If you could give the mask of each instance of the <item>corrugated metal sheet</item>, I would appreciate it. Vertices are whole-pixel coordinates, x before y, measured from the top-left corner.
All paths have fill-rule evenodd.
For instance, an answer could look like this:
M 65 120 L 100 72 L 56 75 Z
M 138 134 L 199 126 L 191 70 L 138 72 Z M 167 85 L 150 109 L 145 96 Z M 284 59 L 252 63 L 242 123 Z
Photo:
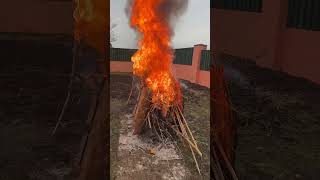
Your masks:
M 262 0 L 214 0 L 211 2 L 211 6 L 213 6 L 213 8 L 220 9 L 237 10 L 241 11 L 256 12 L 261 12 L 262 8 Z
M 210 50 L 203 50 L 201 53 L 200 66 L 200 70 L 209 71 L 210 71 L 211 60 L 210 57 Z
M 137 50 L 138 49 L 131 49 L 115 48 L 110 48 L 110 60 L 115 61 L 122 61 L 126 62 L 126 61 L 130 62 L 131 60 L 131 58 Z
M 175 49 L 175 57 L 173 63 L 174 64 L 175 64 L 192 65 L 193 49 L 194 48 L 183 48 L 179 49 Z

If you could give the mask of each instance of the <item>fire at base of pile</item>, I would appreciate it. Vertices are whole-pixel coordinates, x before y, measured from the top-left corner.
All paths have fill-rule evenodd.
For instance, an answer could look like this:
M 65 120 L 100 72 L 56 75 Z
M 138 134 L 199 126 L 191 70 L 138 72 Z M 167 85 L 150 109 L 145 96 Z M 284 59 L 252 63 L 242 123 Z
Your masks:
M 159 106 L 151 102 L 150 96 L 151 92 L 149 91 L 147 87 L 142 85 L 139 94 L 136 106 L 135 106 L 133 114 L 134 116 L 134 134 L 141 134 L 148 129 L 152 131 L 156 136 L 158 140 L 162 143 L 167 143 L 169 139 L 174 141 L 178 138 L 182 141 L 185 146 L 190 149 L 193 158 L 197 169 L 200 175 L 200 170 L 196 156 L 196 154 L 202 158 L 202 154 L 193 135 L 183 114 L 182 106 L 177 103 L 175 103 L 169 107 L 167 112 L 164 113 L 159 107 Z

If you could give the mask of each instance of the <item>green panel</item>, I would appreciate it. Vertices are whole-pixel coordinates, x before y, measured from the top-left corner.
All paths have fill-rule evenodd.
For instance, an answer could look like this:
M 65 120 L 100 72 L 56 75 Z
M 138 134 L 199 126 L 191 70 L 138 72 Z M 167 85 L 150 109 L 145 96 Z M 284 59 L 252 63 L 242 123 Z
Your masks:
M 305 16 L 306 20 L 304 24 L 304 27 L 306 27 L 306 29 L 310 29 L 312 26 L 312 16 L 313 0 L 309 0 L 307 1 L 306 2 L 306 7 Z
M 115 61 L 131 61 L 131 58 L 137 50 L 135 49 L 129 49 L 115 48 L 111 48 L 110 51 L 110 60 Z
M 225 8 L 225 1 L 223 0 L 212 0 L 212 4 L 213 8 L 223 9 L 224 6 Z
M 288 0 L 288 5 L 287 26 L 293 28 L 309 30 L 318 30 L 319 32 L 320 20 L 320 5 L 319 0 Z
M 203 50 L 201 53 L 200 66 L 200 70 L 209 71 L 210 71 L 211 62 L 210 55 L 210 50 Z
M 173 61 L 173 64 L 179 64 L 188 65 L 192 65 L 193 49 L 194 48 L 184 48 L 180 49 L 175 49 L 175 54 L 174 52 L 175 57 Z
M 298 23 L 299 21 L 298 26 L 299 28 L 303 28 L 304 27 L 305 19 L 306 21 L 305 17 L 306 3 L 308 0 L 303 0 L 305 1 L 301 1 L 300 7 L 299 10 L 299 18 Z
M 293 1 L 291 1 L 289 0 L 288 3 L 288 9 L 287 22 L 287 26 L 289 27 L 293 26 L 294 22 L 293 22 L 294 20 L 293 15 L 292 17 L 294 6 L 294 5 Z
M 251 12 L 261 12 L 262 8 L 262 0 L 214 0 L 213 3 L 213 8 L 219 9 L 232 10 L 244 11 Z
M 173 61 L 174 64 L 193 65 L 192 64 L 193 48 L 185 48 L 181 49 L 176 49 L 174 55 L 175 57 Z M 115 61 L 131 61 L 131 58 L 137 50 L 135 49 L 129 49 L 115 48 L 111 48 L 110 51 L 110 60 Z
M 315 0 L 313 4 L 312 15 L 312 30 L 319 31 L 320 31 L 320 2 L 319 0 Z

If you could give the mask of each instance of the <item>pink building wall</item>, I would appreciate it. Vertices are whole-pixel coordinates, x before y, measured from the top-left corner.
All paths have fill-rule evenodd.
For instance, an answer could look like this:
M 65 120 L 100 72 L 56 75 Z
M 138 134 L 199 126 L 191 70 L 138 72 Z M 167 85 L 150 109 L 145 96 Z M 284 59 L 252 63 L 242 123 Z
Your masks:
M 300 30 L 287 28 L 286 24 L 288 0 L 263 0 L 263 8 L 261 13 L 244 12 L 240 11 L 213 9 L 212 17 L 211 30 L 213 34 L 213 48 L 215 51 L 254 60 L 258 66 L 264 67 L 285 72 L 298 77 L 303 77 L 316 83 L 320 84 L 320 71 L 316 69 L 320 66 L 320 57 L 319 48 L 320 32 Z
M 199 75 L 198 79 L 197 84 L 199 84 L 203 86 L 210 87 L 210 71 L 201 71 L 200 69 L 199 74 Z
M 193 76 L 194 76 L 193 72 L 193 67 L 189 65 L 186 65 L 174 64 L 172 70 L 173 68 L 173 74 L 177 77 L 175 78 L 187 80 L 191 82 L 192 82 L 194 78 Z
M 199 78 L 200 66 L 201 54 L 202 50 L 206 50 L 207 46 L 202 44 L 197 44 L 199 45 L 195 45 L 193 50 L 192 65 L 193 71 L 192 75 L 193 74 L 191 82 L 193 83 L 197 83 L 199 82 Z
M 292 75 L 306 78 L 316 83 L 320 84 L 320 44 L 319 46 L 320 40 L 320 32 L 311 31 L 307 31 L 292 29 L 287 29 L 284 33 L 284 37 L 283 44 L 281 48 L 282 51 L 281 56 L 282 61 L 280 65 L 283 71 L 287 72 Z
M 12 0 L 7 1 L 2 1 L 0 8 L 0 32 L 19 32 L 36 33 L 59 34 L 71 34 L 73 31 L 73 1 L 48 1 Z
M 111 59 L 110 64 L 110 72 L 132 72 L 132 67 L 133 63 L 132 62 L 122 61 L 112 61 Z
M 200 70 L 200 66 L 201 50 L 205 50 L 207 46 L 199 44 L 201 45 L 195 45 L 194 48 L 193 52 L 192 65 L 173 64 L 172 70 L 174 75 L 179 79 L 187 80 L 193 83 L 195 83 L 210 88 L 210 71 L 204 71 Z M 132 72 L 132 62 L 124 61 L 112 61 L 111 59 L 110 64 L 110 72 Z

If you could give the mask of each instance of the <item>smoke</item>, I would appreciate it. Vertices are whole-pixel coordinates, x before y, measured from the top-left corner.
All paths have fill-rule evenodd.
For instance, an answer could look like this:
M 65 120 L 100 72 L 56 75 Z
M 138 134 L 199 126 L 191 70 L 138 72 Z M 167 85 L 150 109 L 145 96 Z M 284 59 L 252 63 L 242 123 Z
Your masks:
M 133 0 L 127 0 L 127 3 L 125 9 L 126 17 L 127 15 L 129 22 L 130 20 L 131 13 L 131 9 L 133 1 Z
M 187 10 L 188 4 L 188 0 L 163 0 L 161 5 L 159 6 L 158 13 L 162 15 L 165 19 L 165 20 L 169 20 L 167 21 L 172 24 L 173 23 Z
M 178 19 L 180 16 L 184 14 L 188 7 L 189 0 L 157 0 L 161 2 L 159 5 L 159 7 L 157 9 L 157 14 L 164 18 L 161 20 L 166 21 L 171 28 L 172 32 L 173 35 L 173 28 L 176 23 L 175 23 Z M 132 3 L 134 3 L 135 0 L 127 0 L 126 9 L 125 7 L 125 12 L 130 22 L 131 11 Z

